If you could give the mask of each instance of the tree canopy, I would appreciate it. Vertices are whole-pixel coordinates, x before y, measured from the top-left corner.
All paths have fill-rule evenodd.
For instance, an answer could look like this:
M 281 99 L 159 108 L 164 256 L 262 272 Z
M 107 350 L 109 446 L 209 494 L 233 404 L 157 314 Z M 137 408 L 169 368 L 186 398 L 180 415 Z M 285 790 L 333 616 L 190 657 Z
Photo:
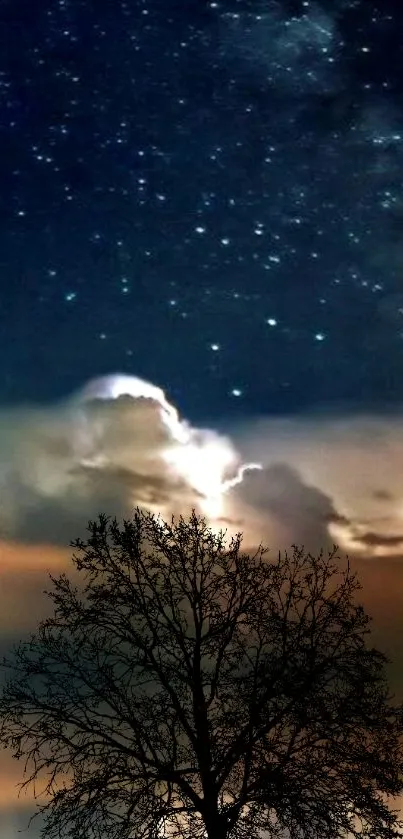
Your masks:
M 262 547 L 251 555 L 242 554 L 242 534 L 228 540 L 225 532 L 214 533 L 197 513 L 168 522 L 137 508 L 131 519 L 122 523 L 103 515 L 89 525 L 89 538 L 72 542 L 78 583 L 64 575 L 51 579 L 52 614 L 29 640 L 21 643 L 3 663 L 7 678 L 0 699 L 0 742 L 25 762 L 25 785 L 45 779 L 46 797 L 38 799 L 38 811 L 45 815 L 44 835 L 50 839 L 156 839 L 166 836 L 218 839 L 289 836 L 293 839 L 333 839 L 344 836 L 393 839 L 402 827 L 388 800 L 402 792 L 402 708 L 390 696 L 385 672 L 386 657 L 370 645 L 370 620 L 358 602 L 359 582 L 349 566 L 334 552 L 312 556 L 299 547 L 274 557 Z

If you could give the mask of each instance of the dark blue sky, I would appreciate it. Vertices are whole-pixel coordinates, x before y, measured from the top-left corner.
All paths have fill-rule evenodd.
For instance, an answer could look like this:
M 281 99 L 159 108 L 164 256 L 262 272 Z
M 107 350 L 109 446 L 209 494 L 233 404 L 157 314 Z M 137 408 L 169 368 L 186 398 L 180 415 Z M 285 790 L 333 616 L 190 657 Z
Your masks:
M 0 214 L 1 304 L 0 309 L 1 403 L 55 399 L 81 386 L 86 379 L 117 370 L 159 383 L 185 414 L 194 419 L 299 411 L 307 407 L 351 402 L 357 407 L 401 405 L 403 394 L 403 86 L 401 81 L 403 16 L 395 2 L 364 0 L 286 2 L 230 0 L 115 0 L 3 0 L 0 13 Z

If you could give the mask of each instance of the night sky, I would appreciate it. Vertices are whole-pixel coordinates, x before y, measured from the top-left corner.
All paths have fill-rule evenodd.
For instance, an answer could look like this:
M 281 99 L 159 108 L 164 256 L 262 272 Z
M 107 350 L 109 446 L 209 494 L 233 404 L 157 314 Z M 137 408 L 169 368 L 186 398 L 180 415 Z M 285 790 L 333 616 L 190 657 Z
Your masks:
M 401 79 L 403 7 L 388 0 L 324 0 L 299 2 L 248 0 L 116 0 L 2 0 L 0 36 L 0 99 L 1 141 L 0 170 L 1 272 L 0 351 L 3 362 L 0 402 L 49 401 L 70 392 L 92 377 L 117 370 L 157 382 L 188 416 L 196 419 L 298 411 L 319 404 L 388 405 L 402 401 L 403 325 L 402 243 L 403 223 L 403 83 Z
M 213 527 L 244 533 L 246 551 L 262 542 L 277 554 L 295 544 L 313 552 L 339 546 L 363 581 L 362 603 L 374 618 L 374 642 L 391 655 L 391 688 L 403 698 L 403 3 L 399 0 L 122 0 L 0 0 L 0 360 L 0 655 L 33 630 L 46 612 L 47 573 L 71 572 L 71 543 L 100 512 L 128 518 L 136 505 L 168 518 L 197 509 Z M 32 789 L 25 799 L 16 796 L 23 768 L 0 751 L 0 839 L 14 839 L 33 811 Z

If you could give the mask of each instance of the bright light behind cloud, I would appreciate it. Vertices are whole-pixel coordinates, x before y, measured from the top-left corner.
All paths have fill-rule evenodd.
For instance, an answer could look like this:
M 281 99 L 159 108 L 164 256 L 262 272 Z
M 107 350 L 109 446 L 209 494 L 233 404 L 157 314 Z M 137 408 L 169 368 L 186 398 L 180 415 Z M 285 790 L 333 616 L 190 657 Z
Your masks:
M 212 431 L 192 428 L 185 420 L 181 420 L 175 407 L 169 403 L 162 389 L 140 378 L 119 374 L 113 374 L 93 380 L 80 392 L 80 398 L 86 400 L 102 399 L 115 400 L 127 395 L 135 399 L 148 399 L 158 404 L 162 421 L 168 430 L 170 440 L 162 452 L 162 457 L 167 466 L 177 476 L 184 479 L 197 493 L 201 510 L 213 522 L 224 514 L 223 495 L 232 487 L 241 482 L 245 471 L 262 468 L 259 463 L 240 464 L 239 456 L 229 440 Z
M 0 412 L 0 539 L 33 544 L 51 543 L 65 548 L 102 511 L 121 518 L 130 516 L 135 505 L 166 517 L 189 514 L 192 508 L 206 515 L 210 525 L 243 532 L 246 548 L 256 545 L 256 536 L 275 550 L 288 549 L 293 542 L 311 550 L 330 547 L 336 541 L 342 549 L 361 556 L 399 556 L 403 551 L 403 530 L 401 478 L 403 467 L 403 432 L 400 418 L 353 415 L 250 420 L 242 427 L 233 428 L 229 437 L 210 429 L 198 429 L 182 418 L 162 389 L 137 377 L 115 374 L 93 379 L 79 392 L 57 405 L 44 408 L 23 406 Z
M 124 396 L 129 396 L 135 399 L 145 398 L 158 403 L 162 420 L 166 425 L 175 440 L 182 443 L 186 443 L 190 435 L 190 429 L 185 421 L 180 421 L 178 413 L 175 407 L 169 403 L 162 388 L 137 377 L 117 373 L 108 375 L 91 380 L 80 392 L 81 400 L 103 399 L 108 400 L 114 400 Z
M 261 468 L 260 464 L 251 463 L 239 465 L 239 458 L 229 441 L 224 438 L 219 438 L 207 431 L 192 432 L 185 444 L 171 448 L 164 454 L 165 460 L 176 472 L 184 477 L 200 496 L 200 505 L 204 513 L 213 521 L 221 517 L 224 511 L 224 495 L 231 488 L 241 482 L 245 471 Z

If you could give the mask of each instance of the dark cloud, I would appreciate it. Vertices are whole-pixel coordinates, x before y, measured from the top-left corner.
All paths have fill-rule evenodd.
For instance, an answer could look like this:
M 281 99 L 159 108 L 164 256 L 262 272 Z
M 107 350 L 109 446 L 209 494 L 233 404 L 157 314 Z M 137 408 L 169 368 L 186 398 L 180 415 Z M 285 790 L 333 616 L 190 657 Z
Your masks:
M 368 547 L 398 547 L 403 551 L 403 534 L 399 535 L 391 535 L 379 534 L 373 532 L 361 533 L 355 540 Z
M 381 490 L 375 489 L 377 490 L 373 490 L 373 497 L 377 500 L 383 501 L 387 502 L 395 500 L 394 499 L 392 494 L 386 490 Z
M 259 472 L 246 474 L 243 482 L 237 489 L 239 498 L 256 511 L 260 512 L 268 530 L 268 536 L 272 535 L 283 544 L 273 544 L 274 549 L 288 547 L 292 544 L 304 545 L 306 549 L 312 551 L 330 548 L 333 543 L 328 530 L 328 522 L 344 520 L 334 508 L 331 498 L 323 491 L 305 482 L 297 470 L 286 464 L 278 463 L 267 467 Z

